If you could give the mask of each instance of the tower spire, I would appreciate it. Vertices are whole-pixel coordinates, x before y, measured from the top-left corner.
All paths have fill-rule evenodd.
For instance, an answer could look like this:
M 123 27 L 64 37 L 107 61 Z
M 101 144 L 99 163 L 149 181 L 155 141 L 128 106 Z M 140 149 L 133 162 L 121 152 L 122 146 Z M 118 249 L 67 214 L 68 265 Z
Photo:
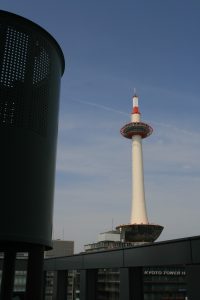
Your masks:
M 140 114 L 139 107 L 139 98 L 136 93 L 136 88 L 134 88 L 134 94 L 132 98 L 133 102 L 133 105 L 132 114 Z

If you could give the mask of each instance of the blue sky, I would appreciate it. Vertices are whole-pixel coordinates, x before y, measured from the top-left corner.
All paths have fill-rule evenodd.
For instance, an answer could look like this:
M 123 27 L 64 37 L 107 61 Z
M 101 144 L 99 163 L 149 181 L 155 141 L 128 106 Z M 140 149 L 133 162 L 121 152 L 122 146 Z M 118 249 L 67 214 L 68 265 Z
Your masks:
M 54 219 L 54 238 L 62 238 L 75 240 L 76 252 L 83 250 L 83 245 L 96 241 L 98 233 L 111 229 L 113 222 L 114 226 L 129 222 L 131 194 L 131 143 L 120 136 L 119 130 L 130 118 L 133 89 L 136 86 L 140 99 L 140 106 L 143 119 L 154 127 L 154 134 L 143 142 L 146 198 L 148 209 L 149 222 L 162 224 L 165 228 L 159 240 L 171 239 L 199 234 L 200 200 L 200 162 L 199 158 L 200 140 L 200 126 L 199 122 L 200 104 L 200 66 L 199 62 L 200 50 L 200 1 L 170 0 L 166 1 L 156 0 L 147 1 L 121 0 L 94 0 L 24 1 L 1 0 L 1 9 L 19 14 L 39 24 L 52 34 L 61 46 L 66 60 L 66 68 L 62 79 L 60 103 L 59 130 L 55 192 Z

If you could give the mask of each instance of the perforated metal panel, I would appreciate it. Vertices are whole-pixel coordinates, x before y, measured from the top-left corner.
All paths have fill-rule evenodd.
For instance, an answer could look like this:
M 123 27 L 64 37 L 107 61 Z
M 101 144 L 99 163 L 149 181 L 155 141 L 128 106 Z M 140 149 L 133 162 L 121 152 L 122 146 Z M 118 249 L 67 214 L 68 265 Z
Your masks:
M 0 82 L 5 86 L 8 87 L 13 87 L 15 83 L 15 82 L 19 81 L 24 82 L 27 57 L 28 43 L 28 35 L 22 32 L 20 32 L 12 28 L 8 27 L 6 31 L 5 45 L 3 57 Z M 0 27 L 3 28 L 3 26 Z
M 0 240 L 30 242 L 42 244 L 47 246 L 51 245 L 52 216 L 55 162 L 55 154 L 57 134 L 60 79 L 64 70 L 64 59 L 63 54 L 58 44 L 50 34 L 34 23 L 22 17 L 0 10 L 0 127 L 0 175 L 2 179 L 0 188 L 6 192 L 0 212 Z
M 50 79 L 51 59 L 50 61 L 51 49 L 41 36 L 35 40 L 33 36 L 21 30 L 8 26 L 6 27 L 1 24 L 0 30 L 3 42 L 1 52 L 0 89 L 1 87 L 0 102 L 0 126 L 16 126 L 27 127 L 37 133 L 42 135 L 46 134 L 48 103 L 48 87 Z M 21 109 L 25 106 L 24 100 L 27 104 L 28 99 L 30 103 L 29 111 Z M 27 87 L 29 90 L 22 94 L 21 89 L 26 91 Z

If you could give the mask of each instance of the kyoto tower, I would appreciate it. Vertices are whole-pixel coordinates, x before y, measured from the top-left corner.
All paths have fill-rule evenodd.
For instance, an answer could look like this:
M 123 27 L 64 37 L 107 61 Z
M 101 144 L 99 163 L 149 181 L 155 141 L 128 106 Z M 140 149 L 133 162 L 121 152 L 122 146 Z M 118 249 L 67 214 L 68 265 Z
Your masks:
M 141 116 L 138 103 L 138 96 L 135 94 L 133 97 L 133 107 L 131 115 L 131 122 L 122 127 L 120 131 L 124 137 L 132 140 L 132 203 L 130 224 L 117 226 L 116 229 L 121 232 L 121 240 L 125 242 L 139 243 L 152 242 L 156 240 L 160 235 L 163 229 L 163 226 L 149 223 L 147 213 L 145 198 L 145 196 L 143 166 L 142 143 L 142 139 L 150 136 L 153 131 L 151 126 L 141 121 Z

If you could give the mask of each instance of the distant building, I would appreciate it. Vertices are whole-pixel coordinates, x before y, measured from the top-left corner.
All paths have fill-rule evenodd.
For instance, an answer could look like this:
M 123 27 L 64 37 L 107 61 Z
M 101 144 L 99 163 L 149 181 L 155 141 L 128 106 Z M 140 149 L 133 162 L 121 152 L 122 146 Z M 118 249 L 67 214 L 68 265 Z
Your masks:
M 69 241 L 63 240 L 57 239 L 59 240 L 53 240 L 53 249 L 48 251 L 45 251 L 45 258 L 49 258 L 65 256 L 69 256 L 74 254 L 74 241 Z

